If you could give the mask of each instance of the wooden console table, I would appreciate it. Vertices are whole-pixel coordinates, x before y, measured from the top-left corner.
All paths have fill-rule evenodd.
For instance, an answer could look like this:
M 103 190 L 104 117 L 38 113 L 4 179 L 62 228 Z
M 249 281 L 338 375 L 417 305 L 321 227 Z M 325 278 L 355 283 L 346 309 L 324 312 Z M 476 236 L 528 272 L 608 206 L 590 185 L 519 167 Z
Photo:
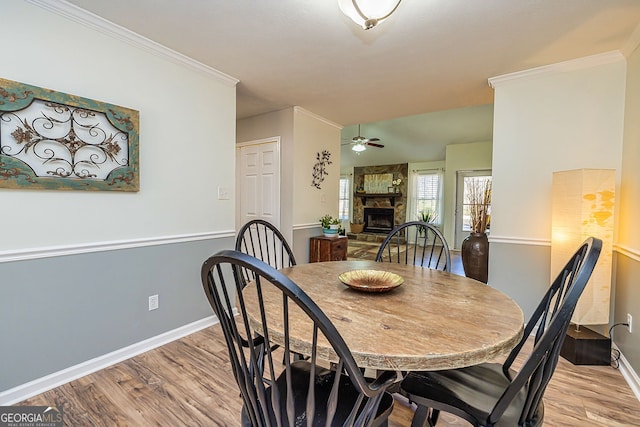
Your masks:
M 348 237 L 346 236 L 328 237 L 322 236 L 310 237 L 310 257 L 309 262 L 338 261 L 347 260 Z

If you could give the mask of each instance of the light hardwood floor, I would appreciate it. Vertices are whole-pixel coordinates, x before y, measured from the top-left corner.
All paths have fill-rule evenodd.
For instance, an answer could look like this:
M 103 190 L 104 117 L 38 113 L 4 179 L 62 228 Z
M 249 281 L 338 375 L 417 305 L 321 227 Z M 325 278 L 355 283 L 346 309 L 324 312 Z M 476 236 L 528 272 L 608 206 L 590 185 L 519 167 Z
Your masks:
M 223 336 L 219 326 L 213 326 L 90 375 L 84 377 L 24 401 L 18 405 L 57 405 L 63 407 L 65 425 L 74 426 L 238 426 L 241 403 L 238 390 L 232 375 Z M 562 359 L 545 395 L 545 426 L 640 426 L 640 405 L 619 372 L 612 367 L 576 366 Z M 390 420 L 390 427 L 409 426 L 413 415 L 411 407 L 397 401 Z M 437 425 L 443 427 L 464 426 L 469 424 L 444 413 Z
M 214 326 L 49 391 L 20 403 L 20 405 L 55 405 L 63 407 L 65 424 L 71 426 L 238 426 L 241 403 L 239 392 L 232 374 L 223 335 L 219 326 Z M 571 427 L 602 426 L 607 427 L 640 426 L 640 404 L 618 370 L 605 366 L 575 366 L 561 358 L 545 395 L 545 427 Z M 390 427 L 410 426 L 413 414 L 412 407 L 403 402 L 397 401 L 389 422 Z M 377 250 L 377 244 L 354 244 L 350 241 L 349 258 L 373 259 Z M 442 414 L 438 423 L 439 427 L 465 426 L 469 424 L 451 415 Z M 452 252 L 453 271 L 458 274 L 464 274 L 458 252 Z

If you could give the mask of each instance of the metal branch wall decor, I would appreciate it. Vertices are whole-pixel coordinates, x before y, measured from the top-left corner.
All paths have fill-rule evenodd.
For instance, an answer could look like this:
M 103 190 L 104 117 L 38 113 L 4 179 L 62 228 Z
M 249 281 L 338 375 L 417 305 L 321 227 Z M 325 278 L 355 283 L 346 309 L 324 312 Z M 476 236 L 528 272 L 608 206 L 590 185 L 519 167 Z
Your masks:
M 322 153 L 318 152 L 316 158 L 317 161 L 313 168 L 312 179 L 312 186 L 316 187 L 317 189 L 321 189 L 321 184 L 324 180 L 325 176 L 328 175 L 326 170 L 326 166 L 332 164 L 330 160 L 331 155 L 329 151 L 323 149 Z
M 68 190 L 102 190 L 139 191 L 139 113 L 135 110 L 8 80 L 0 79 L 0 188 Z

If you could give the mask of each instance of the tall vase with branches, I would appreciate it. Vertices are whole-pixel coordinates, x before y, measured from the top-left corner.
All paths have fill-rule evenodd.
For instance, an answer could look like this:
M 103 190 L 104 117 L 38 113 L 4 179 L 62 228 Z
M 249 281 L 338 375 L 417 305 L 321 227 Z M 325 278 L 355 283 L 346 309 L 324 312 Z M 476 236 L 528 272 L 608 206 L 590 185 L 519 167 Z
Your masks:
M 492 187 L 492 182 L 490 178 L 473 178 L 465 183 L 468 199 L 471 233 L 465 239 L 462 244 L 462 259 L 465 275 L 485 283 L 488 281 L 488 265 L 489 245 L 486 232 L 490 223 L 490 211 Z

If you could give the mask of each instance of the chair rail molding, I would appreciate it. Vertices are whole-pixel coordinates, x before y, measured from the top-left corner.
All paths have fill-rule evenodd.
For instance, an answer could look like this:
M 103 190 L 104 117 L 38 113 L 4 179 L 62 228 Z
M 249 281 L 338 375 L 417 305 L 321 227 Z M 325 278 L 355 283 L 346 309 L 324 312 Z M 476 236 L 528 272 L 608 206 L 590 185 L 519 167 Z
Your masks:
M 617 252 L 626 256 L 632 259 L 637 262 L 640 262 L 640 250 L 628 247 L 624 245 L 616 244 L 614 244 L 613 249 Z
M 513 236 L 496 236 L 489 235 L 489 242 L 492 243 L 513 244 L 518 245 L 546 246 L 551 247 L 551 240 L 549 239 L 529 238 Z M 613 251 L 626 256 L 640 263 L 640 250 L 623 245 L 614 243 L 613 247 Z
M 83 244 L 45 247 L 4 251 L 0 251 L 0 263 L 18 261 L 30 260 L 62 256 L 117 250 L 137 248 L 151 246 L 155 246 L 178 243 L 185 243 L 212 239 L 235 238 L 235 230 L 224 230 L 224 231 L 200 233 L 170 236 L 162 236 L 150 238 L 145 238 L 115 241 L 99 242 Z
M 545 246 L 551 246 L 551 240 L 549 239 L 530 238 L 526 237 L 508 236 L 497 236 L 489 234 L 488 238 L 490 243 L 494 243 L 515 244 L 522 245 Z
M 316 221 L 316 222 L 304 224 L 297 224 L 293 225 L 292 229 L 294 230 L 298 230 L 313 229 L 321 227 L 320 223 Z

